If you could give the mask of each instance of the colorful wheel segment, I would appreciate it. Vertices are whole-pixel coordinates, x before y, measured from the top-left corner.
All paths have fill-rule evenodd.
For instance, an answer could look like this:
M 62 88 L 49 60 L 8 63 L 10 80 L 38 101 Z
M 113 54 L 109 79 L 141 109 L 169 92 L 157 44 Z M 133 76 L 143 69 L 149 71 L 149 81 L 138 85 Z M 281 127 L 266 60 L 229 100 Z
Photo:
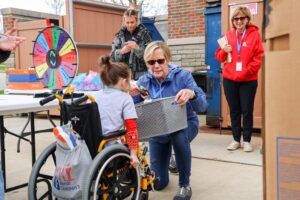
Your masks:
M 70 36 L 64 29 L 54 26 L 48 27 L 42 30 L 37 37 L 33 49 L 33 62 L 38 79 L 44 84 L 44 86 L 52 90 L 60 90 L 66 87 L 71 83 L 77 72 L 78 60 L 77 50 L 76 46 L 74 42 Z

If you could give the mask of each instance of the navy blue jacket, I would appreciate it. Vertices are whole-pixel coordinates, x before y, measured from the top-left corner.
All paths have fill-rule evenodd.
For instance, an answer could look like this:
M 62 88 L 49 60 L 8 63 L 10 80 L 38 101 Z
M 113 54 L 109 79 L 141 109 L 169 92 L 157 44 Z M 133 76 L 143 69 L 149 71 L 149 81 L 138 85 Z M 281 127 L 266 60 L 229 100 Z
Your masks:
M 0 63 L 4 62 L 5 61 L 9 58 L 10 55 L 10 51 L 4 51 L 0 50 Z

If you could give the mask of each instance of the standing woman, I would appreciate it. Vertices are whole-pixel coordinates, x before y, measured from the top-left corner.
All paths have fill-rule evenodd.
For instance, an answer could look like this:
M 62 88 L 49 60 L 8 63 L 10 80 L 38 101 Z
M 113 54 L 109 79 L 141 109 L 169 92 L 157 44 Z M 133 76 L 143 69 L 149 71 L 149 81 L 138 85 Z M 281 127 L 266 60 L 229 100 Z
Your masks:
M 232 13 L 231 21 L 233 28 L 225 34 L 229 43 L 222 48 L 224 49 L 219 48 L 216 52 L 216 59 L 221 62 L 224 62 L 223 77 L 224 92 L 229 105 L 233 138 L 234 139 L 227 148 L 227 150 L 235 150 L 241 147 L 241 115 L 243 118 L 243 150 L 250 153 L 253 149 L 250 143 L 252 134 L 253 124 L 253 118 L 254 102 L 257 86 L 258 73 L 261 66 L 261 63 L 264 52 L 258 27 L 251 23 L 251 14 L 249 9 L 245 7 L 239 7 Z M 227 57 L 230 53 L 232 58 L 231 62 L 226 62 Z
M 147 72 L 147 68 L 143 58 L 144 54 L 144 51 L 146 47 L 152 40 L 149 33 L 143 25 L 138 23 L 138 12 L 131 8 L 124 12 L 123 25 L 120 30 L 116 34 L 112 44 L 112 51 L 111 56 L 113 61 L 126 63 L 132 71 L 133 79 L 137 80 L 139 77 Z

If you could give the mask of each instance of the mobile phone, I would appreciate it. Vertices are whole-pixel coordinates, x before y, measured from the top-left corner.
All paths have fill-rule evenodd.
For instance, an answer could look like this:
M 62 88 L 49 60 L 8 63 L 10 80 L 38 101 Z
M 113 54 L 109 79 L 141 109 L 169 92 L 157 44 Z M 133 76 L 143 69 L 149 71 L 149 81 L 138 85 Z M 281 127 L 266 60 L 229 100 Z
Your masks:
M 4 34 L 1 34 L 0 32 L 0 42 L 2 42 L 6 40 L 7 40 L 8 37 Z
M 148 90 L 144 87 L 142 86 L 138 86 L 137 88 L 141 95 L 145 96 L 149 96 L 150 94 Z

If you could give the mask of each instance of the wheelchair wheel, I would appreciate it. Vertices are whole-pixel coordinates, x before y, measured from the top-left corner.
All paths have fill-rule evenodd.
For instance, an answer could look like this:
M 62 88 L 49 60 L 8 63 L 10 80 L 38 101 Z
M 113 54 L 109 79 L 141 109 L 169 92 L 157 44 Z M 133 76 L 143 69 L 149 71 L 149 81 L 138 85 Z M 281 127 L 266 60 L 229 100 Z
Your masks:
M 139 200 L 148 200 L 149 196 L 149 191 L 141 191 L 140 193 Z
M 28 199 L 32 200 L 49 199 L 51 200 L 55 198 L 52 195 L 52 187 L 51 185 L 56 162 L 55 161 L 55 157 L 56 143 L 52 143 L 54 144 L 49 145 L 40 155 L 36 161 L 32 169 L 29 180 L 28 185 Z
M 93 161 L 92 165 L 87 171 L 83 185 L 83 200 L 87 200 L 91 199 L 96 200 L 119 200 L 123 199 L 134 200 L 139 200 L 140 186 L 140 172 L 138 168 L 136 169 L 130 166 L 130 159 L 129 150 L 123 145 L 113 145 L 106 148 L 97 155 Z

